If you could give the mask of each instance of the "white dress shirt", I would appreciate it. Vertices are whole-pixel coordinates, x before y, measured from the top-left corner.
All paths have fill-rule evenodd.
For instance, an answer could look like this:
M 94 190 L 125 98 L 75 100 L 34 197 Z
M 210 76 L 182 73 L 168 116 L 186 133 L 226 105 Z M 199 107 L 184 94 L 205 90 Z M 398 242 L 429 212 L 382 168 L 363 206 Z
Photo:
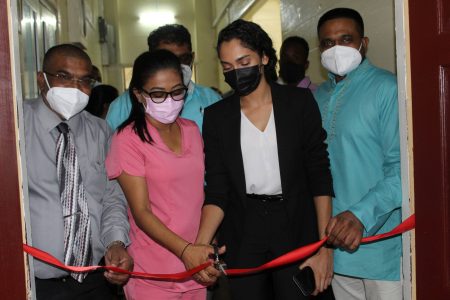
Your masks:
M 246 192 L 249 194 L 257 194 L 274 195 L 283 193 L 282 192 L 278 156 L 277 141 L 273 109 L 272 109 L 267 126 L 263 131 L 259 130 L 246 116 L 241 110 L 241 145 L 246 185 Z

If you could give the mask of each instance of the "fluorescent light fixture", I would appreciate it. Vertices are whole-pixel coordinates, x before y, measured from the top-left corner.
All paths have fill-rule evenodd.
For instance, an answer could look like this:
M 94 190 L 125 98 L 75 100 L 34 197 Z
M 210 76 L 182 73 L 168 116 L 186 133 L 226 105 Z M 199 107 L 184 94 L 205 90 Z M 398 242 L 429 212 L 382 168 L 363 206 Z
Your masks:
M 139 23 L 140 23 L 144 25 L 158 25 L 171 24 L 175 22 L 175 16 L 173 12 L 171 11 L 159 11 L 157 12 L 152 12 L 142 13 L 139 17 Z

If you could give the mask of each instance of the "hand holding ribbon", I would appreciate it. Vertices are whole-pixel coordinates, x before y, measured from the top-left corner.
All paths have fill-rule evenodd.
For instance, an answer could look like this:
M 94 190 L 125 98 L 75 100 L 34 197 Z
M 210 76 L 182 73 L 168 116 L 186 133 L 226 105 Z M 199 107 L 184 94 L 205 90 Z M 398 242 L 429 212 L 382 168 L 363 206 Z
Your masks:
M 51 255 L 39 249 L 23 244 L 23 250 L 27 253 L 40 260 L 65 270 L 73 272 L 89 272 L 101 268 L 119 273 L 128 274 L 134 277 L 157 280 L 171 280 L 173 281 L 184 280 L 203 270 L 213 265 L 211 261 L 202 264 L 187 271 L 173 274 L 151 274 L 140 272 L 132 272 L 115 267 L 109 266 L 93 266 L 81 267 L 67 266 Z M 327 240 L 327 237 L 317 242 L 298 248 L 260 266 L 259 267 L 243 269 L 227 269 L 227 276 L 243 275 L 254 273 L 292 263 L 299 261 L 315 253 Z M 415 228 L 415 215 L 411 215 L 410 217 L 389 232 L 380 234 L 362 239 L 362 243 L 368 243 L 398 235 Z

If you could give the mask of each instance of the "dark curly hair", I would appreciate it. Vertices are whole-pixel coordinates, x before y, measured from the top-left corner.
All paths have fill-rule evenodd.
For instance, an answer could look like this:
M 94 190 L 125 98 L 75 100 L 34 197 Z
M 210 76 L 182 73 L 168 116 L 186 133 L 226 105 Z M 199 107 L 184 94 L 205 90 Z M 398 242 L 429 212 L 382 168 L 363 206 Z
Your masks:
M 178 24 L 170 24 L 159 27 L 151 32 L 148 37 L 147 42 L 149 47 L 149 51 L 154 51 L 158 48 L 161 43 L 173 44 L 182 45 L 188 45 L 189 51 L 192 51 L 191 36 L 187 28 L 182 25 Z
M 264 68 L 265 78 L 269 81 L 275 81 L 277 78 L 276 68 L 277 60 L 276 52 L 273 46 L 272 40 L 269 36 L 258 24 L 240 19 L 238 19 L 230 24 L 220 31 L 216 48 L 218 54 L 222 43 L 234 39 L 240 40 L 243 46 L 256 52 L 261 56 L 265 55 L 269 58 L 269 62 Z
M 137 91 L 142 90 L 147 81 L 158 71 L 168 69 L 172 69 L 178 72 L 182 81 L 183 76 L 179 59 L 172 52 L 162 49 L 151 52 L 144 52 L 134 61 L 132 76 L 128 90 L 130 97 L 132 106 L 129 118 L 120 125 L 118 129 L 119 133 L 121 131 L 130 124 L 134 122 L 133 127 L 134 132 L 138 135 L 143 142 L 152 143 L 152 139 L 148 130 L 146 120 L 144 107 L 138 100 L 133 91 Z

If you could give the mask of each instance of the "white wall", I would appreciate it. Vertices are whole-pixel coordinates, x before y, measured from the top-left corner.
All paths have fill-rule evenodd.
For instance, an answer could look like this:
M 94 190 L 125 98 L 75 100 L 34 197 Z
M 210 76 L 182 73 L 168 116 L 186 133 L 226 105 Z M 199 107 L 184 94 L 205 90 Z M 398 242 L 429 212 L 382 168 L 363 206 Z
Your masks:
M 310 1 L 288 0 L 281 0 L 281 15 L 283 39 L 293 35 L 300 35 L 308 41 L 310 48 L 310 66 L 307 72 L 313 82 L 319 83 L 325 80 L 326 74 L 320 63 L 320 54 L 318 49 L 317 26 L 318 19 L 328 10 L 339 7 L 347 7 L 355 9 L 362 15 L 365 25 L 365 34 L 369 39 L 369 47 L 367 57 L 376 65 L 395 73 L 396 69 L 395 46 L 394 0 L 332 0 Z

